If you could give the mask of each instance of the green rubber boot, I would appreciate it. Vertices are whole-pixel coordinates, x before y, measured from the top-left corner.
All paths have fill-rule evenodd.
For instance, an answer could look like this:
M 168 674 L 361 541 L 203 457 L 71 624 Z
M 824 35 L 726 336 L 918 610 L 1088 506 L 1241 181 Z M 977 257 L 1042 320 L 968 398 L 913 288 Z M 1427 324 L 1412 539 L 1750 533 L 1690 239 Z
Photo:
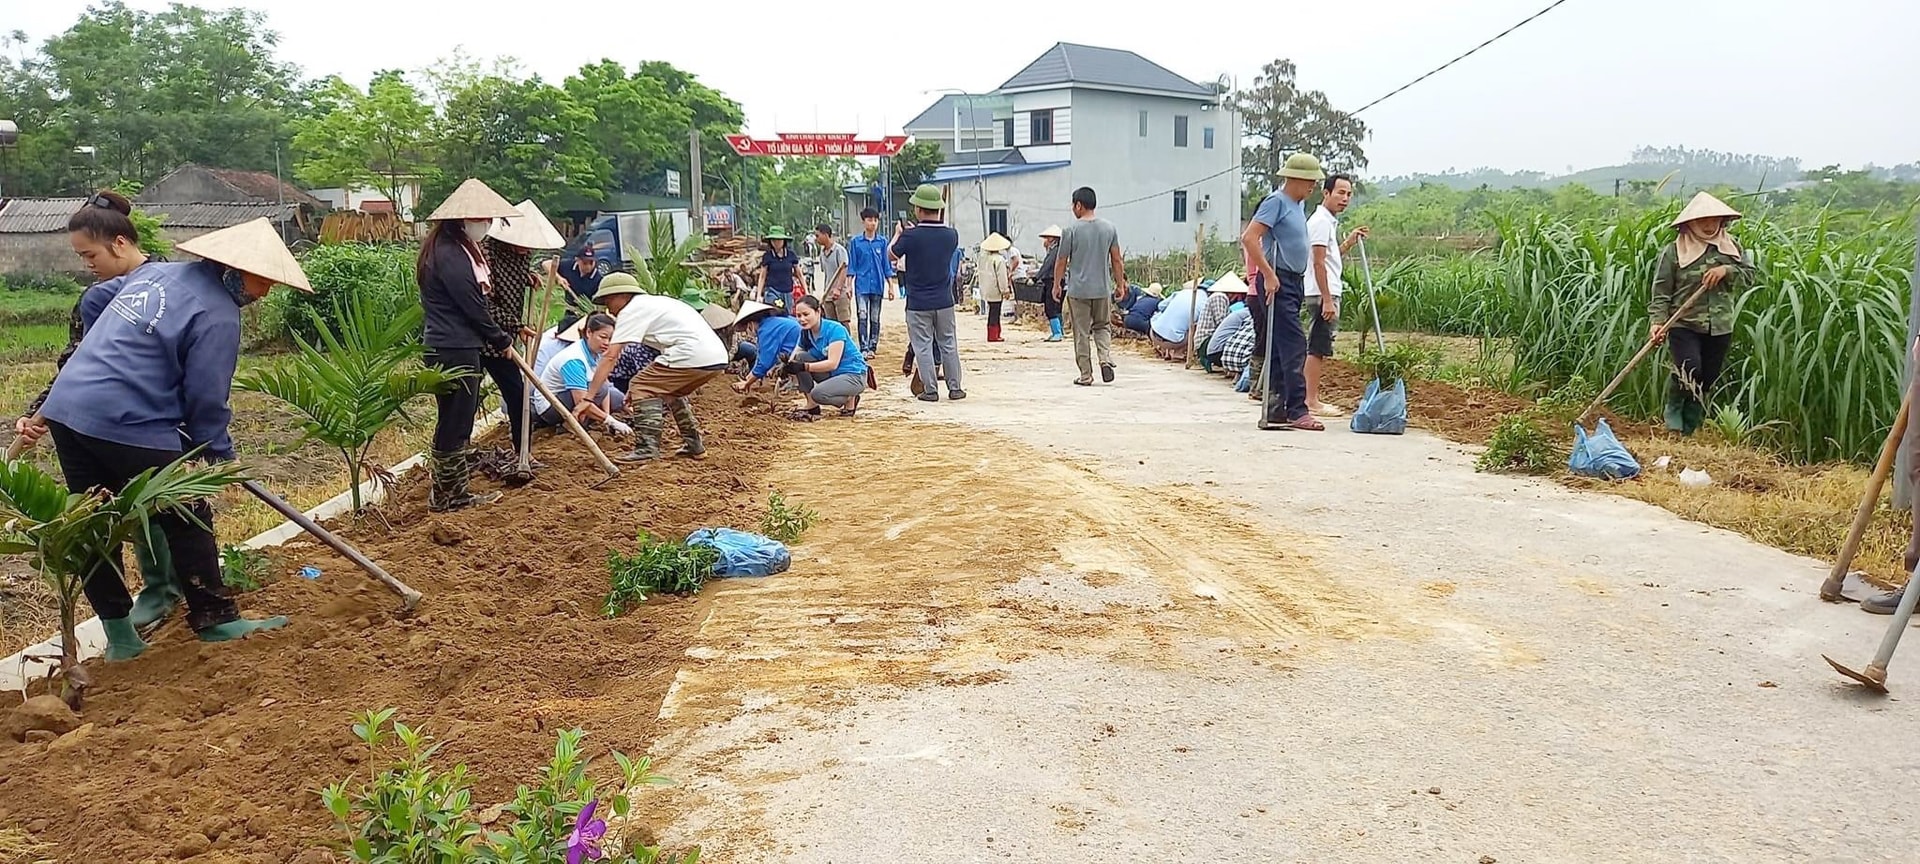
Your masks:
M 281 628 L 289 623 L 287 616 L 274 616 L 266 619 L 239 619 L 203 628 L 196 632 L 201 642 L 217 643 L 240 639 L 252 633 Z
M 1690 430 L 1686 429 L 1685 412 L 1689 401 L 1686 394 L 1676 387 L 1671 387 L 1665 401 L 1664 412 L 1665 427 L 1670 431 L 1689 434 Z
M 639 463 L 658 459 L 660 455 L 660 443 L 664 427 L 665 406 L 663 400 L 655 398 L 641 401 L 632 405 L 635 446 L 631 452 L 615 458 L 623 463 Z
M 677 398 L 670 401 L 671 414 L 683 443 L 675 455 L 686 458 L 698 458 L 704 454 L 705 449 L 702 437 L 689 402 L 684 398 Z
M 143 582 L 143 588 L 135 598 L 129 619 L 137 632 L 148 633 L 170 617 L 184 596 L 173 569 L 169 550 L 164 536 L 157 526 L 153 526 L 147 535 L 135 538 L 134 551 Z
M 1705 407 L 1702 403 L 1690 400 L 1683 408 L 1682 414 L 1684 435 L 1691 436 L 1702 426 L 1704 421 Z
M 107 638 L 107 646 L 103 655 L 108 662 L 120 662 L 130 660 L 140 656 L 149 646 L 140 636 L 129 618 L 100 619 Z

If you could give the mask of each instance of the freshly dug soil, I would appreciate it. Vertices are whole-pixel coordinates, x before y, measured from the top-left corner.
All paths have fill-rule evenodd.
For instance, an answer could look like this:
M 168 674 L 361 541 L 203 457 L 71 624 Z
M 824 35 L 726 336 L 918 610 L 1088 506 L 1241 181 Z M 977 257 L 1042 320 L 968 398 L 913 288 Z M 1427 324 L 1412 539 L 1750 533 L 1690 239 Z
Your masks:
M 305 538 L 282 548 L 275 560 L 276 582 L 242 599 L 247 615 L 290 614 L 291 626 L 235 644 L 202 646 L 176 618 L 144 656 L 130 663 L 92 666 L 95 682 L 79 720 L 92 725 L 45 744 L 0 740 L 0 825 L 21 827 L 56 849 L 62 861 L 136 862 L 192 856 L 201 862 L 285 862 L 338 837 L 314 790 L 370 769 L 348 727 L 362 712 L 386 707 L 445 742 L 440 766 L 466 762 L 476 782 L 476 807 L 503 801 L 551 755 L 556 730 L 584 728 L 590 752 L 646 753 L 659 706 L 705 609 L 697 599 L 656 598 L 615 620 L 601 617 L 609 547 L 633 548 L 638 529 L 673 539 L 704 526 L 754 527 L 767 494 L 760 482 L 788 423 L 740 408 L 740 400 L 716 384 L 694 400 L 710 452 L 700 461 L 673 459 L 631 469 L 599 490 L 587 487 L 604 476 L 570 436 L 544 437 L 534 446 L 547 467 L 536 481 L 490 506 L 443 516 L 426 511 L 424 474 L 413 475 L 383 511 L 392 532 L 377 519 L 330 527 L 426 596 L 415 618 L 395 618 L 396 598 L 329 550 Z M 317 582 L 289 575 L 309 563 L 325 571 Z M 0 697 L 0 713 L 20 704 L 16 694 Z
M 1449 383 L 1424 379 L 1412 379 L 1408 385 L 1408 419 L 1411 424 L 1456 442 L 1484 444 L 1502 420 L 1529 407 L 1532 403 L 1521 398 L 1490 389 L 1465 390 Z M 1368 380 L 1362 371 L 1349 363 L 1334 358 L 1322 368 L 1322 396 L 1349 409 L 1356 405 L 1363 394 Z

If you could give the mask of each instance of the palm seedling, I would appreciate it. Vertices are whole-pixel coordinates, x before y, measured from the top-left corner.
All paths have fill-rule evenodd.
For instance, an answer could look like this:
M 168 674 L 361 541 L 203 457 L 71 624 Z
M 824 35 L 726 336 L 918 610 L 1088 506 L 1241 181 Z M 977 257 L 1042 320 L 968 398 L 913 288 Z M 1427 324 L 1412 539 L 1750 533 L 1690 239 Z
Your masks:
M 58 668 L 64 684 L 63 698 L 73 707 L 79 707 L 88 681 L 77 658 L 76 612 L 88 563 L 104 557 L 119 568 L 121 546 L 133 536 L 147 536 L 154 516 L 172 511 L 196 520 L 187 506 L 246 479 L 238 463 L 192 466 L 189 454 L 163 468 L 140 473 L 115 496 L 99 490 L 87 493 L 69 493 L 62 482 L 24 459 L 0 464 L 0 553 L 29 555 L 31 564 L 57 596 L 61 618 L 61 649 Z
M 318 334 L 318 347 L 297 335 L 298 360 L 246 373 L 235 379 L 236 389 L 267 394 L 285 403 L 302 418 L 303 436 L 338 450 L 347 466 L 354 514 L 364 511 L 361 488 L 363 475 L 385 480 L 392 476 L 369 460 L 368 453 L 379 434 L 404 414 L 406 403 L 420 396 L 435 393 L 473 372 L 453 372 L 415 364 L 422 350 L 417 337 L 424 313 L 416 303 L 394 311 L 357 293 L 335 302 L 334 326 L 309 310 Z

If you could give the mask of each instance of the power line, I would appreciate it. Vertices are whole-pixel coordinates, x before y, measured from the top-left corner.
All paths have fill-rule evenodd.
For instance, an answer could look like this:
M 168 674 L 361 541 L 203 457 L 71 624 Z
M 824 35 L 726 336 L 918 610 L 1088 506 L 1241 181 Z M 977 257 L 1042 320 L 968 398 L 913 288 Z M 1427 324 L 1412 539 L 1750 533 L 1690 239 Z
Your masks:
M 1188 183 L 1155 193 L 1130 199 L 1113 204 L 1101 204 L 1100 209 L 1111 209 L 1150 200 L 1179 191 L 1184 190 L 1220 176 L 1233 172 L 1240 171 L 1242 166 L 1239 162 L 1226 169 Z
M 1412 87 L 1443 70 L 1463 60 L 1491 44 L 1564 4 L 1567 0 L 1556 0 L 1549 5 L 1458 56 L 1350 113 L 1356 115 Z

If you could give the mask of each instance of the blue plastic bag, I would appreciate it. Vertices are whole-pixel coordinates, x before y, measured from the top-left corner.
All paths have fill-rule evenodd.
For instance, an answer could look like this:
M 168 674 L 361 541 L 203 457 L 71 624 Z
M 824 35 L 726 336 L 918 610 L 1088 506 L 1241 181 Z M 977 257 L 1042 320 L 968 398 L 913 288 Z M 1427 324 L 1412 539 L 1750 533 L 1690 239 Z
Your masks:
M 762 577 L 784 572 L 791 566 L 791 556 L 786 546 L 768 537 L 727 528 L 698 529 L 686 538 L 686 545 L 705 545 L 718 550 L 719 557 L 714 566 L 714 576 L 719 577 Z
M 1599 419 L 1594 433 L 1589 434 L 1578 424 L 1574 425 L 1575 443 L 1568 462 L 1569 470 L 1578 475 L 1607 479 L 1629 479 L 1638 476 L 1641 471 L 1640 465 L 1627 448 L 1615 437 L 1605 419 Z
M 1399 435 L 1404 433 L 1407 422 L 1407 401 L 1404 380 L 1397 380 L 1390 389 L 1382 390 L 1378 378 L 1369 382 L 1350 422 L 1350 430 L 1359 433 Z

